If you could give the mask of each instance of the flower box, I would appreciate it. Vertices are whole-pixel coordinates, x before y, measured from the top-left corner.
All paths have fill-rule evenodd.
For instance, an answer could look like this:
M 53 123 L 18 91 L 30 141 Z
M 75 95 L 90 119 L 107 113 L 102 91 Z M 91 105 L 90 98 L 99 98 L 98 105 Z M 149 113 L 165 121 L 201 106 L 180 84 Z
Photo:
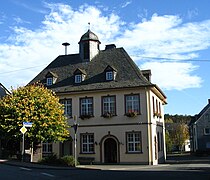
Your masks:
M 111 114 L 113 113 L 108 112 L 104 113 L 102 116 L 105 118 L 110 118 L 115 115 Z
M 128 117 L 136 117 L 138 114 L 138 112 L 134 111 L 128 111 L 128 113 L 124 114 Z
M 84 114 L 79 117 L 82 119 L 82 120 L 92 118 L 90 117 L 94 117 L 90 114 Z

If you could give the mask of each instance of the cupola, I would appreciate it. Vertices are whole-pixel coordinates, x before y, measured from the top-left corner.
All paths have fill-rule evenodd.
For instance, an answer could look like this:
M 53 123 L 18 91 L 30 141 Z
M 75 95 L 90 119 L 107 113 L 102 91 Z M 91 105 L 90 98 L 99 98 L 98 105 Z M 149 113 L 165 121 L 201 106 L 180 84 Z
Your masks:
M 100 51 L 99 46 L 101 42 L 99 41 L 98 37 L 94 33 L 89 30 L 83 35 L 82 36 L 79 42 L 79 51 L 80 57 L 81 57 L 83 62 L 88 62 L 92 60 L 99 52 Z

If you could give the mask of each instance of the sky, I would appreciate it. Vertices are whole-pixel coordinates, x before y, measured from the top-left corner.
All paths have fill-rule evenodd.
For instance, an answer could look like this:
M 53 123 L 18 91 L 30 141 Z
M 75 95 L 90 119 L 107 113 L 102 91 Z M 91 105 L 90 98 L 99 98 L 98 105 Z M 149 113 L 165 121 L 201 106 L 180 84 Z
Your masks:
M 114 44 L 118 47 L 123 47 L 137 64 L 141 70 L 151 69 L 152 73 L 152 83 L 157 84 L 162 90 L 167 97 L 168 104 L 165 107 L 165 113 L 171 114 L 188 115 L 194 115 L 200 112 L 207 104 L 210 97 L 210 67 L 210 13 L 209 8 L 210 4 L 210 0 L 176 0 L 172 1 L 166 0 L 59 0 L 8 0 L 1 2 L 0 10 L 0 81 L 6 88 L 10 90 L 27 84 L 43 69 L 58 56 L 65 53 L 62 42 L 69 42 L 68 54 L 79 53 L 79 48 L 78 43 L 82 35 L 90 28 L 99 38 L 101 42 L 100 49 L 103 50 L 106 44 Z

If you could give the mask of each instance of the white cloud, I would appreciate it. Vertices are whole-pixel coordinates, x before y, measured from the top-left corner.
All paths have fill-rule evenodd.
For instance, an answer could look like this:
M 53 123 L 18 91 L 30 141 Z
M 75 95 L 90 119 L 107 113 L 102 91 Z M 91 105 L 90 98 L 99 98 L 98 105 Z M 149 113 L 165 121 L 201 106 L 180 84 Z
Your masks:
M 167 90 L 171 90 L 175 89 L 177 90 L 181 90 L 189 88 L 196 88 L 200 87 L 202 82 L 201 78 L 196 75 L 191 75 L 192 72 L 198 68 L 198 67 L 190 63 L 172 62 L 147 62 L 149 63 L 145 63 L 139 68 L 144 69 L 151 69 L 152 71 L 152 82 L 157 84 L 162 88 Z
M 127 1 L 120 7 L 124 8 L 128 6 L 128 5 L 132 3 L 132 1 Z
M 190 23 L 184 24 L 179 16 L 159 16 L 155 14 L 148 20 L 144 19 L 141 23 L 126 23 L 116 14 L 112 13 L 105 16 L 101 10 L 93 6 L 83 5 L 76 10 L 65 4 L 47 4 L 46 2 L 45 6 L 50 9 L 50 13 L 46 15 L 42 23 L 42 26 L 34 30 L 23 27 L 13 27 L 14 33 L 9 37 L 8 42 L 0 45 L 0 72 L 1 82 L 8 87 L 13 86 L 26 84 L 33 78 L 48 64 L 59 55 L 64 54 L 64 48 L 61 44 L 68 41 L 71 45 L 68 48 L 68 53 L 78 53 L 78 43 L 82 34 L 86 32 L 88 28 L 88 22 L 91 22 L 91 30 L 98 35 L 101 42 L 101 49 L 104 49 L 105 44 L 115 43 L 119 47 L 123 47 L 129 52 L 139 64 L 141 59 L 139 56 L 154 57 L 163 57 L 175 59 L 185 59 L 199 57 L 198 51 L 210 47 L 210 20 L 196 23 Z M 199 77 L 192 74 L 197 67 L 190 63 L 170 63 L 150 62 L 140 65 L 145 69 L 153 69 L 153 74 L 154 82 L 166 89 L 181 89 L 199 87 L 202 81 Z M 15 71 L 14 73 L 7 74 L 8 71 Z M 170 74 L 170 80 L 167 72 L 175 72 Z M 16 71 L 18 69 L 25 69 L 21 71 Z M 29 67 L 35 67 L 31 69 L 27 69 Z M 157 71 L 160 66 L 161 71 Z M 161 69 L 164 65 L 164 70 Z

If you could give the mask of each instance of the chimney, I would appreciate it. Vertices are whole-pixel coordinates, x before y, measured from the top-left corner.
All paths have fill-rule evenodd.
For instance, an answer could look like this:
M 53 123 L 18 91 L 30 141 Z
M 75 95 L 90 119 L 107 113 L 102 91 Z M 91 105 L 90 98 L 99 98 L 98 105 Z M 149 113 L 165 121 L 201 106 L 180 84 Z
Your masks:
M 208 104 L 210 104 L 210 99 L 208 99 Z
M 71 45 L 67 42 L 61 44 L 64 46 L 65 46 L 65 55 L 67 55 L 67 46 Z
M 105 50 L 110 49 L 116 48 L 116 45 L 114 44 L 108 44 L 107 46 L 106 44 Z
M 150 82 L 151 82 L 151 70 L 141 70 L 142 73 L 145 78 Z

